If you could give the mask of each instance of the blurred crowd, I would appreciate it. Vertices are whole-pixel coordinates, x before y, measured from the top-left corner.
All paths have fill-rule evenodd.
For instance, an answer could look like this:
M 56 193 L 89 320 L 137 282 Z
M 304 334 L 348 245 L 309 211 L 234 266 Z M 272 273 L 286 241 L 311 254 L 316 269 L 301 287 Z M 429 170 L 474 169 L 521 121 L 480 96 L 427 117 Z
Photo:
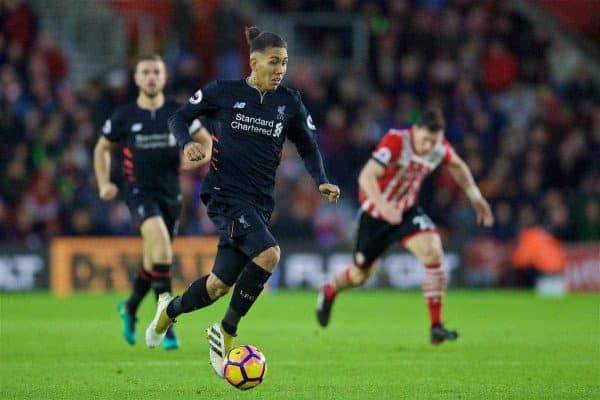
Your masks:
M 361 19 L 368 30 L 369 56 L 364 66 L 342 64 L 340 53 L 347 37 L 323 34 L 314 44 L 313 56 L 294 59 L 285 83 L 300 90 L 318 128 L 318 138 L 331 182 L 341 185 L 343 201 L 334 207 L 321 201 L 293 146 L 285 146 L 277 181 L 277 208 L 271 224 L 278 239 L 311 238 L 322 247 L 350 242 L 357 208 L 357 175 L 378 140 L 392 127 L 405 127 L 418 121 L 421 111 L 430 106 L 441 106 L 448 121 L 447 138 L 466 161 L 497 216 L 495 226 L 486 232 L 477 228 L 474 215 L 462 193 L 445 171 L 436 172 L 424 185 L 421 202 L 450 244 L 459 245 L 475 234 L 486 234 L 500 241 L 512 241 L 524 227 L 541 225 L 558 238 L 567 241 L 600 240 L 600 95 L 598 83 L 592 80 L 584 60 L 565 41 L 552 39 L 544 26 L 534 26 L 502 1 L 448 0 L 332 1 L 294 0 L 284 2 L 268 0 L 261 5 L 274 13 L 321 11 L 351 14 Z M 134 99 L 137 91 L 129 76 L 134 53 L 123 65 L 90 80 L 79 90 L 71 84 L 68 56 L 50 34 L 39 29 L 38 15 L 25 1 L 9 0 L 0 5 L 0 240 L 36 246 L 51 235 L 136 234 L 136 229 L 122 200 L 104 204 L 97 196 L 91 153 L 104 119 L 118 106 Z M 157 47 L 163 49 L 169 70 L 168 93 L 183 102 L 200 86 L 216 78 L 238 78 L 247 73 L 247 56 L 242 27 L 253 22 L 252 13 L 234 8 L 238 2 L 181 0 L 168 3 L 165 35 L 157 37 Z M 205 170 L 182 174 L 184 201 L 181 234 L 212 234 L 215 230 L 198 198 Z M 128 27 L 129 41 L 136 41 L 135 25 Z M 172 42 L 166 47 L 165 36 Z

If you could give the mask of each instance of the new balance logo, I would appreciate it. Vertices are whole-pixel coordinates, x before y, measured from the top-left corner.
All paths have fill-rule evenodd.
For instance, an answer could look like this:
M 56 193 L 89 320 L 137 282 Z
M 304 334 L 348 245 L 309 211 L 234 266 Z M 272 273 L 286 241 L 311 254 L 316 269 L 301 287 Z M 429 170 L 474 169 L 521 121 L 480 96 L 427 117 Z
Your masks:
M 245 228 L 249 228 L 250 226 L 250 224 L 245 220 L 245 216 L 243 215 L 238 218 L 239 223 Z
M 233 107 L 233 108 L 238 109 L 244 109 L 246 105 L 246 103 L 244 102 L 236 102 Z

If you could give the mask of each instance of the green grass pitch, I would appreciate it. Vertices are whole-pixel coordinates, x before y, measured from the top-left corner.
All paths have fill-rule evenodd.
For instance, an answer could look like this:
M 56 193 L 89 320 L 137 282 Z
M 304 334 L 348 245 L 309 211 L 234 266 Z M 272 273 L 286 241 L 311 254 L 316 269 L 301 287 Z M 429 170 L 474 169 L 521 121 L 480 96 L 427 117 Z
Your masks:
M 323 331 L 317 326 L 314 314 L 315 293 L 306 291 L 278 291 L 262 296 L 248 317 L 241 322 L 238 344 L 254 344 L 265 353 L 269 364 L 268 376 L 262 386 L 247 392 L 238 391 L 216 376 L 209 366 L 204 331 L 207 325 L 221 316 L 227 304 L 226 298 L 209 308 L 180 318 L 176 329 L 182 341 L 182 349 L 173 352 L 144 348 L 143 332 L 154 311 L 154 300 L 147 296 L 139 312 L 138 345 L 131 347 L 122 340 L 116 307 L 120 294 L 80 294 L 66 299 L 57 299 L 47 294 L 0 294 L 0 399 L 379 399 L 600 399 L 600 295 L 573 295 L 562 298 L 539 298 L 533 293 L 509 291 L 450 291 L 446 302 L 445 315 L 449 327 L 457 328 L 461 335 L 457 342 L 434 347 L 428 344 L 427 315 L 422 295 L 415 291 L 357 291 L 344 293 L 338 298 L 331 326 Z

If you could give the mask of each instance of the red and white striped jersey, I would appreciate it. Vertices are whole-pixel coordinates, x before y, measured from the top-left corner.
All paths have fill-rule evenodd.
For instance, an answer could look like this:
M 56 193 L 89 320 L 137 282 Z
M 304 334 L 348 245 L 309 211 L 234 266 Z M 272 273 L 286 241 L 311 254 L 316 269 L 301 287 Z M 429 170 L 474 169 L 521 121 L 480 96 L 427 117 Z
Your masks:
M 400 130 L 391 129 L 386 134 L 372 153 L 372 158 L 386 168 L 383 175 L 377 179 L 381 193 L 389 201 L 393 202 L 404 212 L 414 205 L 418 198 L 420 188 L 423 181 L 439 164 L 451 162 L 454 152 L 453 148 L 445 138 L 438 142 L 429 154 L 422 156 L 416 155 L 412 142 L 412 129 Z M 372 201 L 367 198 L 362 188 L 359 192 L 359 199 L 362 209 L 374 218 L 381 217 Z

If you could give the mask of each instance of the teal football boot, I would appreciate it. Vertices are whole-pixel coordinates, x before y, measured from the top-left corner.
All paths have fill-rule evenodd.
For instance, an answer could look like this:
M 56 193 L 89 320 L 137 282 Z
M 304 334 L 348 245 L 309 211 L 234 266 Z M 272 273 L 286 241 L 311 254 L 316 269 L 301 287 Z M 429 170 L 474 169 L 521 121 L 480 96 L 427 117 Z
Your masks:
M 179 349 L 180 345 L 179 339 L 176 336 L 172 324 L 167 330 L 162 342 L 163 348 L 166 350 L 174 350 Z
M 135 316 L 130 314 L 127 309 L 127 301 L 123 301 L 118 304 L 118 310 L 123 323 L 122 327 L 122 331 L 125 341 L 131 345 L 135 345 L 136 341 L 135 328 L 136 320 Z

